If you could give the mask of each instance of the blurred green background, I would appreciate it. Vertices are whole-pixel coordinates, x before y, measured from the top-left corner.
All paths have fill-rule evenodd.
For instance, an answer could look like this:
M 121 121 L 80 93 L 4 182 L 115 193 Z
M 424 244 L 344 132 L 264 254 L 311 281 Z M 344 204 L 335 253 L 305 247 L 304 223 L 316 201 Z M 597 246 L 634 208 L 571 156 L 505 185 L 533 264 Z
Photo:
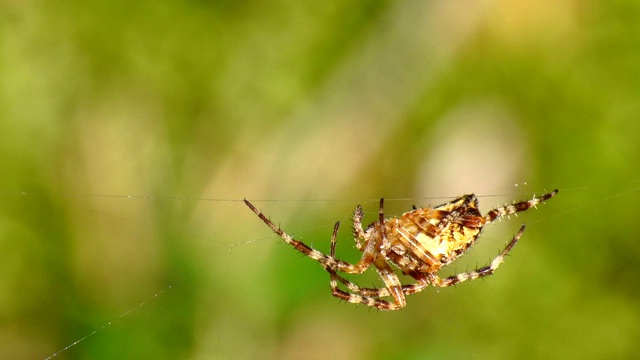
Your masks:
M 272 1 L 62 2 L 0 1 L 0 359 L 117 359 L 365 359 L 632 358 L 640 352 L 640 246 L 638 230 L 640 127 L 640 3 L 636 1 L 330 1 L 316 2 Z M 338 301 L 330 295 L 329 278 L 320 266 L 281 243 L 239 200 L 249 198 L 287 231 L 326 252 L 334 220 L 343 221 L 337 254 L 345 260 L 358 260 L 350 235 L 349 217 L 356 204 L 363 203 L 367 223 L 374 220 L 379 197 L 387 197 L 387 215 L 398 215 L 415 205 L 435 205 L 470 191 L 480 195 L 481 210 L 559 187 L 561 194 L 536 210 L 486 229 L 476 247 L 443 274 L 464 271 L 489 262 L 524 222 L 530 224 L 522 239 L 494 277 L 411 296 L 402 312 L 380 312 Z M 351 279 L 365 286 L 378 283 L 374 273 Z

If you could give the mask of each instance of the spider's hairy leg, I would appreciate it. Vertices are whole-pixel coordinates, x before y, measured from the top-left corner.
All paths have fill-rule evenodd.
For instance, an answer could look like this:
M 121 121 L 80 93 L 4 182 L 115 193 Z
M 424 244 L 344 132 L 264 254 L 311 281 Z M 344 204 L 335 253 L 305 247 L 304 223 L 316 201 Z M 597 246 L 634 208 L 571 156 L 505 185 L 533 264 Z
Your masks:
M 363 234 L 363 239 L 365 242 L 360 244 L 359 248 L 363 253 L 360 260 L 355 264 L 350 264 L 336 259 L 332 257 L 327 257 L 335 260 L 335 268 L 340 271 L 352 274 L 360 274 L 367 270 L 370 266 L 380 254 L 380 250 L 383 244 L 387 241 L 383 231 L 384 227 L 383 205 L 384 199 L 380 199 L 380 217 L 381 221 L 377 222 L 374 227 L 374 231 L 367 240 L 364 231 Z
M 353 233 L 357 248 L 361 251 L 364 251 L 365 233 L 362 226 L 362 221 L 364 214 L 363 210 L 361 205 L 357 205 L 357 206 L 354 212 L 353 219 Z
M 363 304 L 370 307 L 374 307 L 383 310 L 398 310 L 402 308 L 406 305 L 406 301 L 400 304 L 380 299 L 379 297 L 390 296 L 389 289 L 385 288 L 377 289 L 373 289 L 369 288 L 363 289 L 336 274 L 334 270 L 329 270 L 331 277 L 331 283 L 332 295 L 347 302 L 355 304 Z M 337 281 L 349 283 L 348 289 L 353 293 L 349 293 L 338 288 Z M 414 293 L 422 290 L 425 288 L 420 286 L 418 291 L 417 283 L 414 287 L 414 285 L 407 286 L 407 293 Z
M 382 253 L 378 253 L 373 263 L 376 268 L 386 287 L 391 293 L 396 305 L 400 308 L 406 306 L 406 300 L 402 289 L 402 285 L 399 279 L 387 262 L 386 255 L 387 251 L 390 247 L 390 244 L 386 236 L 386 229 L 384 215 L 384 198 L 381 198 L 379 208 L 379 219 L 378 223 L 379 227 L 379 235 L 381 239 L 380 249 L 382 249 Z
M 402 285 L 399 279 L 390 266 L 383 257 L 378 257 L 373 263 L 377 270 L 379 275 L 382 279 L 386 287 L 389 291 L 391 295 L 394 300 L 394 308 L 389 308 L 390 310 L 402 308 L 402 307 L 406 306 L 406 299 L 404 293 L 402 289 Z
M 337 283 L 334 284 L 333 281 L 339 281 L 351 291 L 366 297 L 385 297 L 392 296 L 388 288 L 362 288 L 343 277 L 337 274 L 335 270 L 330 268 L 325 269 L 331 274 L 332 282 L 332 289 L 337 288 Z M 422 291 L 430 285 L 427 278 L 423 276 L 418 276 L 421 274 L 411 274 L 417 279 L 418 283 L 409 285 L 403 285 L 402 290 L 405 295 L 415 294 Z M 335 252 L 336 242 L 335 237 L 332 237 L 330 257 L 335 257 Z
M 519 231 L 507 245 L 503 251 L 486 266 L 469 272 L 466 272 L 451 276 L 441 280 L 436 274 L 430 276 L 430 280 L 435 286 L 444 287 L 455 285 L 461 282 L 472 280 L 490 275 L 497 269 L 504 260 L 505 257 L 512 249 L 523 233 L 525 229 L 525 225 L 522 225 Z
M 371 264 L 377 256 L 379 251 L 379 243 L 373 240 L 378 236 L 373 236 L 371 241 L 364 245 L 364 250 L 361 259 L 355 264 L 351 264 L 326 255 L 295 239 L 281 229 L 262 213 L 248 200 L 244 199 L 245 204 L 269 227 L 286 242 L 302 253 L 319 262 L 324 268 L 335 268 L 341 271 L 349 273 L 358 274 L 363 273 Z M 337 222 L 336 227 L 340 224 Z
M 536 207 L 536 205 L 540 204 L 554 196 L 558 193 L 558 189 L 556 189 L 549 193 L 544 194 L 527 201 L 524 201 L 511 204 L 491 210 L 485 216 L 485 222 L 492 222 L 500 218 L 519 212 L 525 211 L 532 207 Z
M 345 278 L 339 275 L 334 271 L 327 269 L 328 272 L 333 276 L 335 276 L 335 280 L 341 283 L 352 292 L 368 297 L 387 297 L 391 296 L 389 289 L 385 288 L 364 288 L 359 286 Z M 430 284 L 428 280 L 424 280 L 417 283 L 416 284 L 402 285 L 402 291 L 405 295 L 409 295 L 417 293 L 422 291 L 427 288 Z
M 384 249 L 384 254 L 382 255 L 386 255 L 386 251 L 390 246 L 386 236 L 386 231 L 384 215 L 384 198 L 380 198 L 379 209 L 379 213 L 378 230 L 381 238 L 381 242 L 382 242 L 380 246 Z
M 321 252 L 312 248 L 300 241 L 296 240 L 281 229 L 262 213 L 250 202 L 246 199 L 244 199 L 245 204 L 267 225 L 271 228 L 271 230 L 282 238 L 286 242 L 302 253 L 317 261 L 326 268 L 338 266 L 338 263 L 341 267 L 350 266 L 352 264 L 341 262 L 331 257 L 327 256 Z M 336 232 L 339 225 L 337 222 L 334 231 Z
M 387 263 L 383 260 L 383 270 L 378 270 L 385 283 L 391 282 L 394 286 L 397 281 L 400 291 L 400 303 L 398 300 L 397 290 L 395 286 L 381 289 L 361 289 L 358 286 L 337 274 L 335 268 L 329 267 L 324 267 L 329 273 L 331 278 L 330 285 L 333 296 L 348 302 L 358 304 L 363 304 L 383 310 L 396 310 L 405 306 L 406 302 L 403 291 L 403 288 L 397 277 Z M 335 258 L 336 245 L 337 241 L 337 234 L 339 223 L 335 223 L 334 229 L 331 240 L 331 246 L 330 257 Z M 338 281 L 345 285 L 352 293 L 346 292 L 338 288 Z M 394 303 L 378 298 L 384 296 L 392 296 L 396 300 Z M 395 277 L 395 282 L 386 278 Z M 374 264 L 378 267 L 378 261 L 379 257 Z M 387 272 L 385 271 L 390 271 L 390 276 Z

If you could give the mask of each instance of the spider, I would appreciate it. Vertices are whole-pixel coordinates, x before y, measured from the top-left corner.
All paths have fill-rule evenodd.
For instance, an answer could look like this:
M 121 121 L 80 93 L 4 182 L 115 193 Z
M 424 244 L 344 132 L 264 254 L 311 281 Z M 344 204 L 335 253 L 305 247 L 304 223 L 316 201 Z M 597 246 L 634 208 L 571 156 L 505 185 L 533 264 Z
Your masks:
M 250 202 L 244 198 L 245 204 L 267 225 L 286 242 L 305 255 L 319 262 L 330 275 L 330 283 L 332 295 L 347 302 L 365 305 L 383 310 L 397 310 L 406 306 L 406 296 L 420 292 L 430 285 L 446 287 L 493 274 L 526 229 L 524 224 L 501 253 L 488 265 L 475 270 L 441 278 L 436 274 L 440 269 L 454 261 L 474 244 L 484 226 L 506 216 L 528 210 L 558 194 L 558 189 L 527 201 L 515 202 L 491 210 L 483 216 L 478 209 L 478 198 L 472 193 L 435 207 L 416 208 L 397 217 L 384 219 L 384 198 L 380 199 L 379 219 L 363 230 L 362 223 L 364 213 L 360 204 L 356 207 L 353 217 L 353 232 L 357 249 L 362 252 L 362 258 L 354 264 L 337 259 L 335 253 L 339 222 L 335 223 L 331 239 L 330 255 L 325 254 L 295 239 L 277 226 Z M 384 288 L 362 288 L 337 273 L 360 274 L 367 270 L 373 264 L 384 284 Z M 390 264 L 395 266 L 415 280 L 414 284 L 403 285 Z M 346 290 L 340 289 L 339 282 Z

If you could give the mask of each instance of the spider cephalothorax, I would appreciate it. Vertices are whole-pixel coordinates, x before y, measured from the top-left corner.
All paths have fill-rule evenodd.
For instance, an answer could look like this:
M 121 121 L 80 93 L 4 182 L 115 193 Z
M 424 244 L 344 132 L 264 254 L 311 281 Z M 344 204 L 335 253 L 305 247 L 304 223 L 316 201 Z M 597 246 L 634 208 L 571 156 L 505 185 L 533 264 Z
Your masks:
M 361 304 L 385 310 L 395 310 L 406 306 L 406 295 L 422 291 L 429 285 L 444 287 L 492 274 L 502 262 L 505 256 L 513 247 L 525 229 L 524 225 L 507 245 L 504 250 L 485 267 L 444 278 L 438 277 L 437 273 L 440 269 L 453 261 L 473 245 L 485 225 L 508 215 L 524 211 L 541 203 L 557 194 L 558 189 L 541 196 L 496 208 L 483 215 L 479 211 L 477 198 L 474 194 L 465 195 L 450 202 L 431 208 L 416 208 L 397 217 L 385 219 L 383 211 L 384 199 L 380 199 L 379 218 L 364 230 L 362 226 L 363 211 L 360 205 L 356 207 L 353 218 L 356 247 L 363 252 L 361 259 L 355 265 L 335 258 L 335 248 L 339 222 L 335 224 L 331 240 L 331 255 L 324 254 L 295 239 L 280 229 L 245 198 L 245 203 L 255 213 L 280 237 L 299 251 L 317 261 L 330 273 L 332 294 L 339 298 L 352 303 Z M 337 273 L 341 272 L 352 274 L 362 273 L 373 264 L 385 285 L 383 288 L 362 288 Z M 403 285 L 389 264 L 392 264 L 417 281 L 413 284 Z M 340 288 L 337 283 L 343 284 L 347 291 Z M 391 297 L 392 301 L 383 299 Z

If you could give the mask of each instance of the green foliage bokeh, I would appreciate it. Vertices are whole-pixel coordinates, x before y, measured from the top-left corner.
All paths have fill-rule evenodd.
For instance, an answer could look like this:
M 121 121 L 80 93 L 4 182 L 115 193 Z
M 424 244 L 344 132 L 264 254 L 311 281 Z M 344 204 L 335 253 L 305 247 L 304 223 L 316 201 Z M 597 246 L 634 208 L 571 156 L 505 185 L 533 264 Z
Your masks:
M 640 350 L 637 219 L 640 140 L 640 4 L 633 1 L 527 2 L 505 0 L 476 3 L 460 2 L 335 1 L 300 3 L 286 1 L 68 2 L 8 1 L 0 3 L 0 342 L 0 358 L 126 359 L 337 358 L 436 358 L 632 358 Z M 248 197 L 284 228 L 326 252 L 334 220 L 342 221 L 339 254 L 350 262 L 358 259 L 351 243 L 349 217 L 356 203 L 363 203 L 369 222 L 375 219 L 377 197 L 388 196 L 388 215 L 396 215 L 415 205 L 434 205 L 463 192 L 479 193 L 483 209 L 559 187 L 561 193 L 538 210 L 487 229 L 465 260 L 447 271 L 463 271 L 490 260 L 523 222 L 531 224 L 497 275 L 482 281 L 410 296 L 406 310 L 383 314 L 332 299 L 326 272 L 279 242 L 239 200 Z M 365 286 L 377 281 L 374 273 L 352 278 Z

